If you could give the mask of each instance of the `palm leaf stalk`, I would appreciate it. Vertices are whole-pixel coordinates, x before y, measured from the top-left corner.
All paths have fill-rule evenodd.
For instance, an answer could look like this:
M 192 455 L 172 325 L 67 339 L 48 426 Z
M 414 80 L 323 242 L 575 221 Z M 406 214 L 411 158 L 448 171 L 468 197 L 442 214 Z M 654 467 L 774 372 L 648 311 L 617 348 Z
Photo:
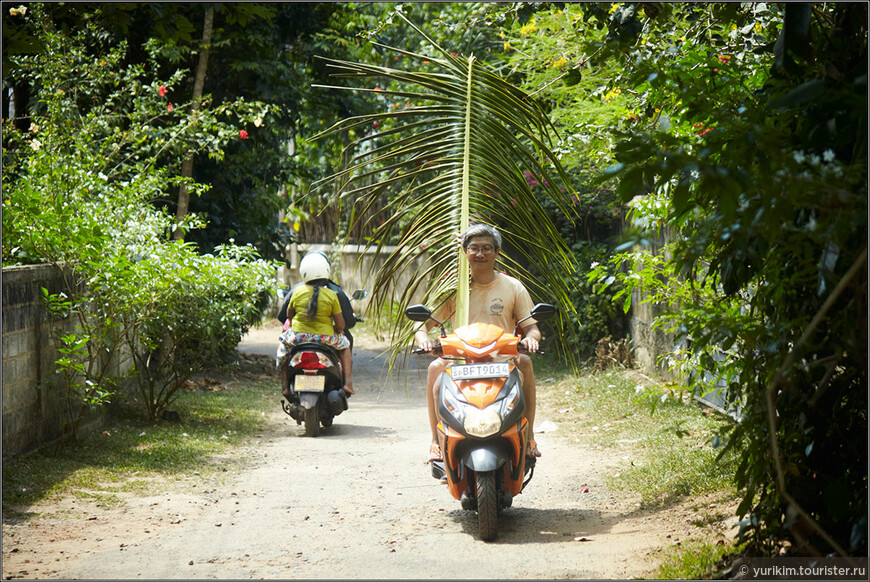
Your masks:
M 506 244 L 500 257 L 506 270 L 524 282 L 535 299 L 559 303 L 563 316 L 574 308 L 569 298 L 568 276 L 573 270 L 572 253 L 527 182 L 527 174 L 535 177 L 544 193 L 571 221 L 575 218 L 574 195 L 569 178 L 550 149 L 552 125 L 533 99 L 489 70 L 476 58 L 450 55 L 405 18 L 436 50 L 437 58 L 374 43 L 385 49 L 428 64 L 425 71 L 410 71 L 363 63 L 324 59 L 337 77 L 395 82 L 388 88 L 315 85 L 330 90 L 366 91 L 407 99 L 405 108 L 344 119 L 315 138 L 347 131 L 362 135 L 351 140 L 348 147 L 354 154 L 342 169 L 312 186 L 316 188 L 338 182 L 341 196 L 360 205 L 358 215 L 365 217 L 376 236 L 367 245 L 374 248 L 376 257 L 386 255 L 384 265 L 373 274 L 372 303 L 377 307 L 391 306 L 395 296 L 402 311 L 415 299 L 436 306 L 455 291 L 457 299 L 456 325 L 468 322 L 468 264 L 456 238 L 472 221 L 493 224 L 504 233 Z M 394 355 L 403 349 L 400 340 L 408 338 L 413 329 L 402 317 L 392 327 Z M 379 212 L 379 204 L 388 193 L 389 204 Z M 398 241 L 394 250 L 386 250 L 391 241 Z M 371 127 L 384 128 L 368 134 Z

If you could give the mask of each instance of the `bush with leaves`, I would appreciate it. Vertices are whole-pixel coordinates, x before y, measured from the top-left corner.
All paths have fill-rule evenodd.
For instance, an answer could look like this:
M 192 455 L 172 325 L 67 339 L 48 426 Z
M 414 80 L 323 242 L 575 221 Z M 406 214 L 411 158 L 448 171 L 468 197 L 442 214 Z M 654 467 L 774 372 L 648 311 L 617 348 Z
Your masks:
M 4 132 L 3 263 L 7 264 L 43 262 L 59 264 L 66 280 L 62 294 L 45 293 L 46 304 L 57 325 L 58 372 L 65 374 L 67 387 L 84 408 L 69 414 L 73 428 L 89 408 L 110 402 L 128 375 L 121 373 L 131 358 L 147 384 L 177 386 L 181 380 L 229 349 L 253 321 L 262 294 L 270 288 L 274 266 L 258 259 L 249 249 L 226 246 L 217 257 L 200 257 L 193 247 L 169 240 L 176 220 L 149 203 L 180 182 L 160 160 L 184 155 L 191 148 L 220 155 L 221 144 L 238 135 L 231 122 L 258 114 L 259 105 L 229 104 L 175 120 L 163 98 L 163 86 L 140 67 L 119 68 L 125 47 L 103 47 L 99 29 L 92 25 L 69 36 L 56 32 L 37 4 L 26 11 L 43 46 L 37 54 L 19 59 L 17 73 L 29 77 L 40 96 L 41 109 L 31 113 L 29 130 L 20 133 L 8 122 Z M 170 402 L 173 390 L 155 393 L 149 388 L 145 411 L 152 417 Z M 165 367 L 156 375 L 141 365 L 156 348 L 170 345 L 174 348 L 160 353 Z M 190 229 L 201 224 L 194 215 L 183 226 Z
M 168 407 L 185 380 L 206 368 L 224 366 L 232 362 L 236 347 L 246 330 L 259 321 L 267 294 L 274 286 L 274 265 L 258 259 L 253 248 L 224 245 L 218 248 L 216 256 L 198 255 L 189 243 L 163 244 L 150 256 L 137 264 L 126 281 L 128 295 L 135 297 L 136 315 L 142 324 L 135 332 L 124 335 L 124 341 L 139 373 L 138 383 L 140 400 L 150 418 L 155 418 Z
M 595 349 L 601 339 L 606 337 L 619 338 L 625 336 L 627 319 L 623 311 L 619 309 L 616 300 L 622 285 L 614 281 L 604 293 L 597 288 L 597 280 L 590 280 L 586 274 L 590 272 L 599 273 L 609 268 L 608 260 L 611 254 L 606 244 L 581 241 L 572 245 L 577 268 L 570 274 L 570 298 L 577 312 L 568 314 L 568 323 L 563 331 L 565 345 L 575 352 L 575 356 L 580 362 L 593 357 Z
M 727 381 L 730 397 L 742 406 L 741 420 L 728 435 L 730 445 L 744 454 L 735 478 L 744 496 L 739 508 L 747 532 L 760 547 L 788 538 L 797 552 L 866 553 L 867 501 L 867 278 L 867 4 L 614 4 L 607 21 L 609 34 L 605 52 L 622 65 L 611 86 L 632 95 L 637 117 L 614 126 L 616 163 L 603 176 L 617 179 L 623 201 L 652 194 L 664 200 L 664 213 L 657 217 L 676 237 L 665 255 L 634 260 L 622 282 L 643 284 L 653 299 L 671 307 L 657 323 L 682 337 L 683 365 Z M 633 242 L 650 235 L 639 232 Z

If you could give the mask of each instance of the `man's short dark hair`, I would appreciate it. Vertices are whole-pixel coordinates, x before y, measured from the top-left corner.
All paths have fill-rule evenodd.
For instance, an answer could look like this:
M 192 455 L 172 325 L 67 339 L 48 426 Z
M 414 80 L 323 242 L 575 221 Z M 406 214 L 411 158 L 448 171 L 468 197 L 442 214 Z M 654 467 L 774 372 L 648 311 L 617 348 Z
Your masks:
M 500 232 L 493 226 L 485 224 L 474 224 L 469 227 L 462 236 L 462 245 L 463 249 L 467 249 L 469 243 L 472 238 L 479 237 L 489 237 L 491 238 L 496 249 L 499 250 L 502 245 L 502 238 Z

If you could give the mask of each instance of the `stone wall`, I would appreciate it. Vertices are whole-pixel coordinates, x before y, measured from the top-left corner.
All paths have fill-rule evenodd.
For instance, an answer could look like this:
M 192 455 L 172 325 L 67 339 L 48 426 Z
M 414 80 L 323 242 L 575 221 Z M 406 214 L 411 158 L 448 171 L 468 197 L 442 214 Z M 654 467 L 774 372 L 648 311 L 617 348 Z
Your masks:
M 645 297 L 641 292 L 634 291 L 632 297 L 632 304 L 629 321 L 629 325 L 632 353 L 635 360 L 646 371 L 663 378 L 674 379 L 673 374 L 667 371 L 667 367 L 660 362 L 660 358 L 665 357 L 673 351 L 675 344 L 675 339 L 672 334 L 667 334 L 659 330 L 653 329 L 654 320 L 664 310 L 664 306 L 652 303 L 644 303 Z M 659 240 L 651 241 L 650 248 L 653 254 L 659 254 L 663 252 L 663 248 L 671 239 L 673 235 L 666 229 Z
M 376 261 L 374 248 L 368 248 L 364 245 L 345 245 L 338 247 L 326 244 L 302 244 L 287 250 L 287 260 L 291 267 L 279 269 L 278 279 L 282 286 L 288 288 L 300 281 L 298 270 L 299 261 L 307 251 L 319 251 L 333 257 L 334 250 L 341 254 L 341 265 L 333 265 L 336 276 L 334 277 L 348 295 L 358 289 L 366 289 L 371 293 L 373 285 L 372 275 L 373 269 L 382 265 L 388 255 L 396 247 L 385 247 L 383 254 Z M 404 288 L 412 274 L 405 273 L 399 281 L 398 288 Z M 361 303 L 361 308 L 364 313 L 368 299 Z
M 665 366 L 659 363 L 659 359 L 671 353 L 674 347 L 674 338 L 658 330 L 653 329 L 652 324 L 662 307 L 648 303 L 641 303 L 643 297 L 635 290 L 632 299 L 632 305 L 629 326 L 632 351 L 634 359 L 646 371 L 665 378 L 671 377 Z
M 4 457 L 32 450 L 43 444 L 63 437 L 66 420 L 70 418 L 69 404 L 66 399 L 62 377 L 54 373 L 54 362 L 58 355 L 53 343 L 50 322 L 40 299 L 43 287 L 55 294 L 63 289 L 64 281 L 59 268 L 49 265 L 6 267 L 2 268 L 2 444 Z M 102 414 L 90 420 L 83 429 L 91 430 L 102 422 Z M 70 326 L 70 322 L 54 322 L 61 325 Z

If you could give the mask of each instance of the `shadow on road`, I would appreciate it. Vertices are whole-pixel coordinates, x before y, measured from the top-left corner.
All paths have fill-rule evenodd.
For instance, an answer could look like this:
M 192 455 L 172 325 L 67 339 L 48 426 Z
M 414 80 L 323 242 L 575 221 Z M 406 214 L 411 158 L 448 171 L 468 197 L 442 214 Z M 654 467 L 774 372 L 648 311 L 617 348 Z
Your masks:
M 290 431 L 285 435 L 291 437 L 321 439 L 344 439 L 351 438 L 355 439 L 364 438 L 393 437 L 397 431 L 388 427 L 353 424 L 339 424 L 340 417 L 337 417 L 335 423 L 330 427 L 322 427 L 320 435 L 316 437 L 304 437 L 304 425 L 288 425 Z
M 544 509 L 513 507 L 503 510 L 499 517 L 499 536 L 493 543 L 500 544 L 519 544 L 557 542 L 562 543 L 573 538 L 579 543 L 594 541 L 596 535 L 611 533 L 614 526 L 628 517 L 624 515 L 602 517 L 599 511 L 582 509 Z M 479 529 L 477 512 L 457 509 L 449 514 L 455 523 L 459 524 L 464 532 L 477 539 Z M 618 532 L 624 534 L 635 534 L 637 530 Z

